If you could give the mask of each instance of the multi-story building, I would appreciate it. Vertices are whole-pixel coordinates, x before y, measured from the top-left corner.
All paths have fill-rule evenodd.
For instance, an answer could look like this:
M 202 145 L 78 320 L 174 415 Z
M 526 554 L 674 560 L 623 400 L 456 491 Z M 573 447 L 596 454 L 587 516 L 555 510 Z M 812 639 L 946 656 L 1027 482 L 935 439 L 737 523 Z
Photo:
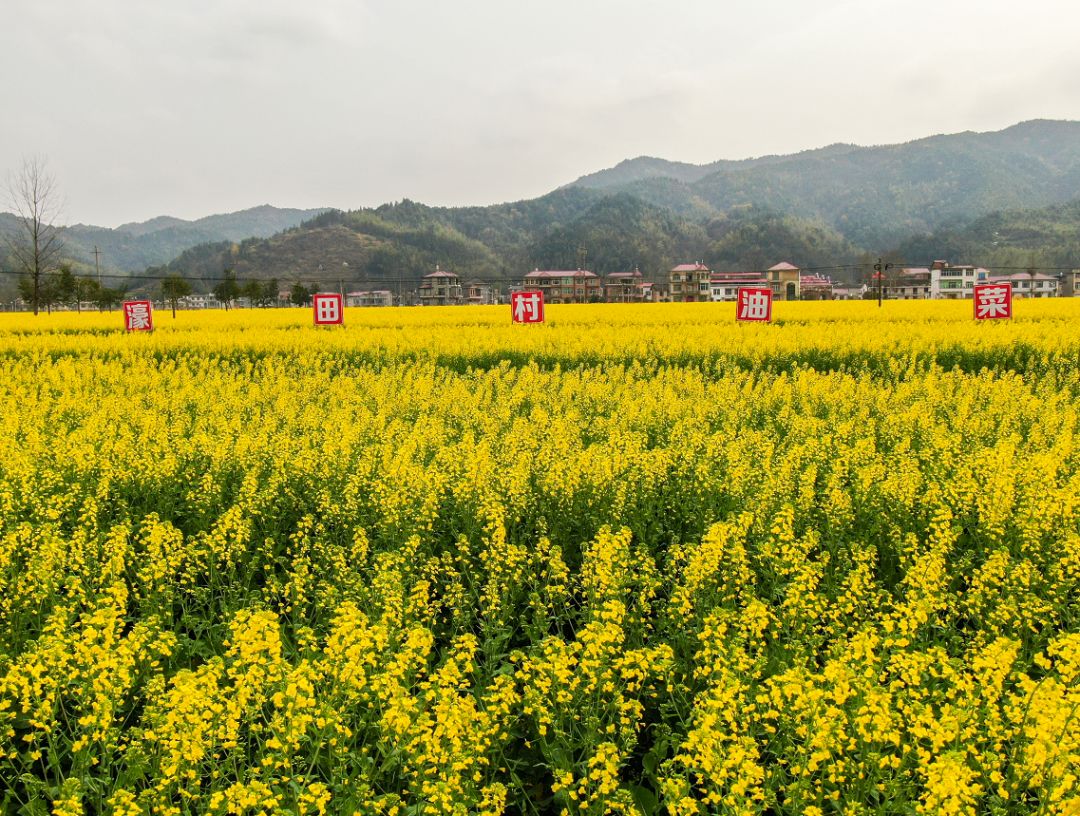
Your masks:
M 940 295 L 940 268 L 903 268 L 883 285 L 883 296 L 887 299 L 898 299 L 902 300 L 919 299 L 937 299 Z
M 191 294 L 178 299 L 178 307 L 185 309 L 200 309 L 219 308 L 221 304 L 213 293 L 206 294 Z
M 436 265 L 436 270 L 424 276 L 419 291 L 420 305 L 456 305 L 464 302 L 464 296 L 459 277 L 455 274 L 441 269 Z
M 672 301 L 683 302 L 702 302 L 711 300 L 711 270 L 702 263 L 698 262 L 693 264 L 680 264 L 671 269 L 669 273 L 670 297 Z
M 772 290 L 774 300 L 797 300 L 801 298 L 801 269 L 787 262 L 781 262 L 769 268 L 766 273 L 768 284 Z
M 391 306 L 393 303 L 393 297 L 390 290 L 366 290 L 346 293 L 346 306 L 365 307 L 374 307 Z
M 867 291 L 866 285 L 858 286 L 838 286 L 834 285 L 832 289 L 832 298 L 835 300 L 858 300 L 863 298 Z
M 764 275 L 760 273 L 748 272 L 715 272 L 710 279 L 710 295 L 712 301 L 721 302 L 732 302 L 737 300 L 739 287 L 766 287 L 768 283 Z
M 936 272 L 939 280 L 939 297 L 943 299 L 972 299 L 974 285 L 987 282 L 991 276 L 989 270 L 971 265 L 951 265 L 944 261 L 939 260 L 932 263 L 931 273 Z
M 800 275 L 800 282 L 799 286 L 800 298 L 804 300 L 829 300 L 833 299 L 833 283 L 830 278 L 816 274 Z
M 1074 269 L 1063 274 L 1059 288 L 1059 296 L 1069 296 L 1073 297 L 1080 296 L 1080 269 Z
M 1022 298 L 1046 298 L 1058 296 L 1059 284 L 1057 278 L 1041 273 L 1018 272 L 1010 275 L 992 277 L 987 281 L 993 283 L 1010 283 L 1015 297 Z
M 467 303 L 474 305 L 491 305 L 497 303 L 497 297 L 495 289 L 491 284 L 476 280 L 466 282 L 464 286 L 464 296 Z
M 589 270 L 562 271 L 533 269 L 535 270 L 524 277 L 524 289 L 543 292 L 546 303 L 588 303 L 602 301 L 602 290 L 600 278 Z
M 610 303 L 628 303 L 643 302 L 644 296 L 642 273 L 636 269 L 631 272 L 616 272 L 607 274 L 604 284 L 604 299 Z

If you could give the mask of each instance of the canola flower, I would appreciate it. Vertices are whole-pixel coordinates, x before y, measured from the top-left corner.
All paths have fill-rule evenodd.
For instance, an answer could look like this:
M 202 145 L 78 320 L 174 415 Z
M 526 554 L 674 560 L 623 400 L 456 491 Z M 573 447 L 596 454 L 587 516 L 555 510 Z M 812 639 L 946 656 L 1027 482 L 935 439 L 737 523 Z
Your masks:
M 965 303 L 776 303 L 773 326 L 736 326 L 732 304 L 550 306 L 545 326 L 511 326 L 506 308 L 346 310 L 346 328 L 315 330 L 305 309 L 162 315 L 152 336 L 123 334 L 117 314 L 0 315 L 0 811 L 66 814 L 678 814 L 1080 814 L 1080 301 L 1017 301 L 1012 322 L 977 325 Z

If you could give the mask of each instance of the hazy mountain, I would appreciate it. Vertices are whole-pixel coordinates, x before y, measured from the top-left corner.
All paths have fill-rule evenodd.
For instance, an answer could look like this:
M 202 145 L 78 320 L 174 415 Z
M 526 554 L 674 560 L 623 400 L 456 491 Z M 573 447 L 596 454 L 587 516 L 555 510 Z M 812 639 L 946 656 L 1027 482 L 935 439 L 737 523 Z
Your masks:
M 828 225 L 747 206 L 704 222 L 687 218 L 627 194 L 570 189 L 557 191 L 538 199 L 484 208 L 435 208 L 409 201 L 353 212 L 332 211 L 270 238 L 207 245 L 188 250 L 159 272 L 177 272 L 210 285 L 225 267 L 234 269 L 240 279 L 277 279 L 284 284 L 297 280 L 330 288 L 376 286 L 412 288 L 438 264 L 466 279 L 476 277 L 494 281 L 516 281 L 533 268 L 575 268 L 581 264 L 600 274 L 638 268 L 649 278 L 662 280 L 673 263 L 701 259 L 719 269 L 763 268 L 785 258 L 807 265 L 855 261 L 859 251 Z
M 707 205 L 720 213 L 745 203 L 800 217 L 824 221 L 854 243 L 871 248 L 890 245 L 914 233 L 921 233 L 960 223 L 996 210 L 1038 207 L 1080 198 L 1080 122 L 1035 120 L 995 132 L 935 136 L 903 144 L 875 147 L 836 145 L 791 155 L 695 166 L 648 158 L 625 161 L 613 168 L 580 178 L 572 186 L 615 192 L 627 192 L 649 202 L 687 213 Z
M 264 205 L 233 213 L 213 215 L 191 221 L 162 215 L 144 222 L 125 224 L 113 229 L 81 224 L 63 227 L 60 232 L 68 259 L 89 267 L 94 265 L 94 246 L 99 247 L 101 267 L 106 270 L 141 271 L 148 267 L 167 263 L 189 248 L 210 242 L 235 241 L 250 237 L 267 237 L 298 224 L 326 210 L 286 209 Z M 0 234 L 15 229 L 17 224 L 12 214 L 0 213 Z

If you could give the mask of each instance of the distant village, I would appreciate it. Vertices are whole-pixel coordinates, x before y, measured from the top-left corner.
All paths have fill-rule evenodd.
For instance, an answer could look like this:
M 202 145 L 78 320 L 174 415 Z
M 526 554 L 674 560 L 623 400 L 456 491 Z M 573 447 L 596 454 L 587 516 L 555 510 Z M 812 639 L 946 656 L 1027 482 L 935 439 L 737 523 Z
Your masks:
M 702 262 L 681 264 L 671 268 L 665 282 L 648 282 L 639 270 L 609 273 L 602 276 L 587 270 L 534 270 L 506 288 L 481 280 L 463 280 L 453 272 L 439 268 L 423 277 L 419 288 L 399 294 L 387 289 L 343 292 L 347 306 L 356 307 L 403 305 L 487 305 L 505 303 L 513 291 L 541 291 L 547 304 L 597 303 L 736 302 L 740 287 L 770 287 L 775 300 L 854 300 L 877 296 L 877 283 L 846 287 L 820 274 L 808 273 L 785 260 L 762 272 L 715 272 Z M 971 299 L 975 283 L 1008 283 L 1015 297 L 1051 297 L 1080 295 L 1080 268 L 1057 277 L 1038 272 L 996 275 L 984 267 L 936 261 L 928 268 L 901 268 L 887 274 L 881 282 L 882 298 L 893 300 L 940 299 Z M 207 296 L 192 295 L 186 305 L 197 308 L 213 305 L 204 301 Z M 280 305 L 289 305 L 291 293 L 286 289 L 279 294 Z
M 507 303 L 513 291 L 540 291 L 548 304 L 695 302 L 736 302 L 740 287 L 769 287 L 775 300 L 855 300 L 881 297 L 888 300 L 923 300 L 972 299 L 974 285 L 984 283 L 1009 284 L 1015 298 L 1080 297 L 1080 268 L 1054 276 L 1032 269 L 1002 276 L 982 267 L 939 260 L 928 267 L 895 268 L 866 284 L 856 286 L 839 284 L 826 276 L 806 271 L 789 262 L 780 262 L 762 272 L 716 272 L 702 262 L 678 264 L 669 270 L 665 281 L 648 281 L 638 269 L 600 275 L 588 270 L 532 270 L 518 282 L 508 284 L 467 278 L 439 267 L 422 277 L 419 287 L 346 291 L 346 287 L 314 291 L 340 291 L 349 307 L 484 305 Z M 244 308 L 259 306 L 298 306 L 295 289 L 285 289 L 258 303 L 240 295 L 228 305 Z M 184 295 L 175 301 L 179 309 L 210 309 L 226 307 L 213 293 Z M 161 296 L 144 292 L 138 295 L 162 302 Z M 11 304 L 17 309 L 27 308 L 20 300 Z M 54 304 L 53 310 L 74 307 Z

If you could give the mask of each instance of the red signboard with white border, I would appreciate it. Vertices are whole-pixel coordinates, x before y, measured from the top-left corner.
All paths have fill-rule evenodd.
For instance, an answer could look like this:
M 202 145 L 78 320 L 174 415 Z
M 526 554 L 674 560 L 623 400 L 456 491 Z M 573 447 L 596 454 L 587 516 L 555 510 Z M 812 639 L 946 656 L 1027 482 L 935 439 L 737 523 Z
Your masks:
M 1012 315 L 1012 287 L 1009 282 L 999 283 L 976 284 L 973 289 L 974 315 L 976 320 L 999 319 L 1010 319 Z
M 737 320 L 755 322 L 771 322 L 772 290 L 767 287 L 740 287 L 738 291 L 737 310 Z
M 332 325 L 343 325 L 343 300 L 341 295 L 337 293 L 321 293 L 313 295 L 313 306 L 314 322 L 315 326 Z
M 152 301 L 148 300 L 134 300 L 132 301 L 124 301 L 122 305 L 126 331 L 153 331 Z
M 512 321 L 516 323 L 544 323 L 544 297 L 542 292 L 537 291 L 511 292 Z

